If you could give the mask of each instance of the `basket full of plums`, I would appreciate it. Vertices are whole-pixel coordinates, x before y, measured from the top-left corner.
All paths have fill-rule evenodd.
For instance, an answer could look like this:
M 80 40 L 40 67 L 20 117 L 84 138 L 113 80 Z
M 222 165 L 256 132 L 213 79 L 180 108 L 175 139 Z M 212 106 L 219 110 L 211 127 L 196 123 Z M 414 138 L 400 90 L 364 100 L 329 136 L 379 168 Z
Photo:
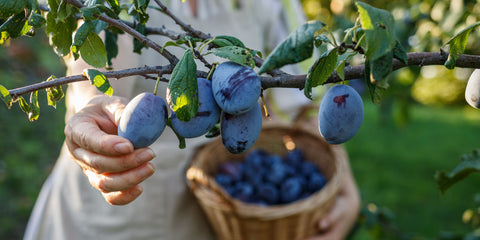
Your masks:
M 304 239 L 316 233 L 319 219 L 328 212 L 333 205 L 341 183 L 346 155 L 341 147 L 328 144 L 319 134 L 299 127 L 283 125 L 272 124 L 267 126 L 263 126 L 260 134 L 254 145 L 246 152 L 239 154 L 234 154 L 225 149 L 220 138 L 214 140 L 199 148 L 195 154 L 187 171 L 187 181 L 190 188 L 198 200 L 218 238 L 232 240 L 254 239 L 261 240 L 273 239 L 278 240 L 289 240 Z

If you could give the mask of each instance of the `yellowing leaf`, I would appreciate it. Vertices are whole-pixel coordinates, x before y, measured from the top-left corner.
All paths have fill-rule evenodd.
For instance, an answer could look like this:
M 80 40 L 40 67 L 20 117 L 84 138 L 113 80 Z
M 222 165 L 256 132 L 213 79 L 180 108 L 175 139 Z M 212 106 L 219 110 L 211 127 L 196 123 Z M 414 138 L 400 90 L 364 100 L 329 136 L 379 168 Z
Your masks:
M 97 70 L 93 69 L 85 69 L 83 73 L 83 75 L 87 77 L 90 81 L 92 85 L 93 85 L 100 91 L 107 95 L 112 96 L 113 94 L 113 89 L 109 83 L 109 82 L 105 75 L 101 72 Z

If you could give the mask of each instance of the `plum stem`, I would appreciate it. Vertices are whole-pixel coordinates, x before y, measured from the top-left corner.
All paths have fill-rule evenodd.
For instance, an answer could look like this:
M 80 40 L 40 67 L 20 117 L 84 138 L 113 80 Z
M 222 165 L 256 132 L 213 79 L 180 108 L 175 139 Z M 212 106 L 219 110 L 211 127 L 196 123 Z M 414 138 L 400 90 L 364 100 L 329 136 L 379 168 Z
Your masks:
M 161 80 L 161 76 L 159 75 L 158 75 L 154 89 L 153 94 L 156 95 L 157 95 L 158 87 L 159 84 Z

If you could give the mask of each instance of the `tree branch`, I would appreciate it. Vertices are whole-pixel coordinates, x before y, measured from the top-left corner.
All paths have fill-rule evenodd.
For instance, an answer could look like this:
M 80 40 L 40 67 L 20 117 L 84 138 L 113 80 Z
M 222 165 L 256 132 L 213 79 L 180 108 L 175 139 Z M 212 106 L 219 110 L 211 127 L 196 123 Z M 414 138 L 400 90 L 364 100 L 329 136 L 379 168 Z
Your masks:
M 171 64 L 175 64 L 179 61 L 177 57 L 153 41 L 137 31 L 122 21 L 120 20 L 114 19 L 104 14 L 100 14 L 99 19 L 124 31 L 134 37 L 138 40 L 143 44 L 153 49 L 158 52 L 168 60 Z M 66 0 L 66 2 L 78 8 L 86 7 L 84 4 L 76 0 Z
M 84 81 L 89 79 L 83 75 L 71 75 L 73 76 L 68 76 L 54 79 L 50 81 L 46 81 L 22 87 L 14 89 L 8 90 L 12 98 L 15 99 L 22 95 L 32 92 L 75 82 Z M 168 65 L 164 66 L 147 66 L 143 67 L 126 69 L 114 71 L 107 71 L 102 73 L 109 79 L 120 79 L 125 77 L 134 76 L 141 76 L 149 74 L 156 74 L 158 75 L 169 74 L 173 71 L 174 65 Z
M 431 65 L 443 65 L 449 56 L 444 52 L 421 52 L 419 53 L 408 53 L 408 64 L 404 64 L 397 60 L 394 60 L 392 70 L 397 70 L 406 67 L 419 67 Z M 17 98 L 22 95 L 32 92 L 70 83 L 88 80 L 84 75 L 74 75 L 55 79 L 47 82 L 43 82 L 14 89 L 8 90 L 13 99 Z M 173 73 L 174 64 L 163 66 L 150 66 L 112 71 L 102 72 L 108 79 L 118 79 L 131 76 L 152 74 L 163 75 Z M 305 84 L 306 75 L 297 75 L 283 74 L 278 76 L 264 76 L 260 77 L 263 89 L 279 87 L 286 88 L 294 88 L 303 89 Z M 456 67 L 465 68 L 480 68 L 480 56 L 472 55 L 460 55 L 456 62 Z M 358 65 L 356 66 L 349 66 L 345 68 L 345 80 L 349 80 L 363 78 L 365 65 Z M 333 73 L 324 84 L 340 82 L 343 81 L 336 73 Z M 201 71 L 197 71 L 197 76 L 202 77 L 206 77 L 208 73 Z
M 394 58 L 392 69 L 394 71 L 406 67 L 420 67 L 430 65 L 444 65 L 444 64 L 448 58 L 448 54 L 444 52 L 422 52 L 418 53 L 407 53 L 408 60 L 408 64 L 404 64 Z M 265 89 L 275 87 L 298 88 L 302 90 L 305 84 L 306 75 L 289 75 L 284 75 L 273 77 L 261 77 L 262 83 L 262 87 Z M 465 68 L 480 68 L 480 56 L 474 55 L 460 55 L 456 62 L 456 67 Z M 364 77 L 365 65 L 358 65 L 356 66 L 347 66 L 345 69 L 345 80 L 350 80 Z M 342 80 L 335 71 L 327 80 L 324 84 L 340 82 Z

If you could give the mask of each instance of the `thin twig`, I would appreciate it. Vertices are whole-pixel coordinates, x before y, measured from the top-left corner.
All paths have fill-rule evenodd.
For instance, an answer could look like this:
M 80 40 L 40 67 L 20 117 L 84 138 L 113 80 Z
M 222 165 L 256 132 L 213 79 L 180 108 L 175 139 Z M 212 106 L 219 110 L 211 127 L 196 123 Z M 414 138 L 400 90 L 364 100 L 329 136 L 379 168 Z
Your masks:
M 186 32 L 190 34 L 191 36 L 196 37 L 202 39 L 209 39 L 213 37 L 210 35 L 194 29 L 194 28 L 189 25 L 185 23 L 177 17 L 162 3 L 158 0 L 155 0 L 155 1 L 162 11 L 164 13 L 172 19 L 178 25 Z

